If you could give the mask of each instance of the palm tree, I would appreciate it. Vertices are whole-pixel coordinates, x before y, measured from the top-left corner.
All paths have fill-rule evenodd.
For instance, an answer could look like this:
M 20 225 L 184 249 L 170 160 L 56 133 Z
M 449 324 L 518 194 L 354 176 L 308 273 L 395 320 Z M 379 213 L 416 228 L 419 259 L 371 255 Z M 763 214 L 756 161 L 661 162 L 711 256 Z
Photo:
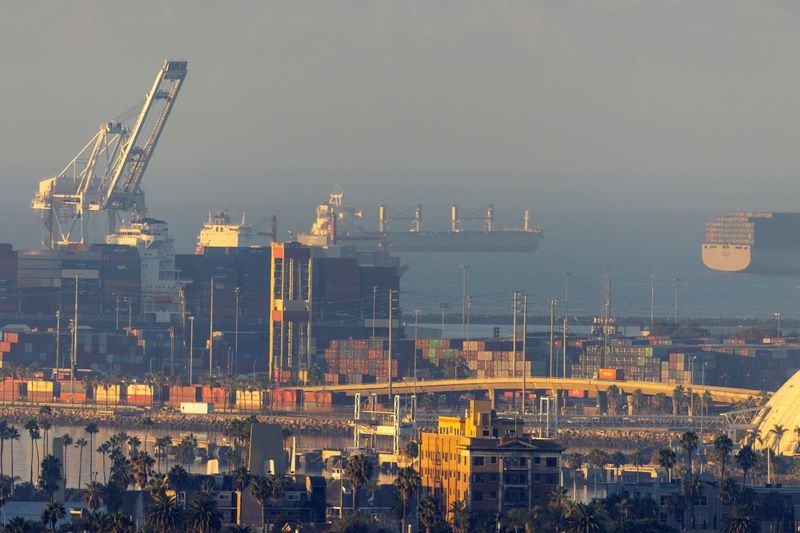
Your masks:
M 283 475 L 277 474 L 270 474 L 269 479 L 271 490 L 270 499 L 275 503 L 279 502 L 283 498 L 286 486 L 286 480 Z
M 400 470 L 394 483 L 398 490 L 402 506 L 401 531 L 405 531 L 405 519 L 408 513 L 408 509 L 414 493 L 421 482 L 420 476 L 411 465 Z
M 470 517 L 471 513 L 469 508 L 460 500 L 457 500 L 453 502 L 449 511 L 452 516 L 453 529 L 454 533 L 465 533 L 470 530 Z
M 372 478 L 373 466 L 371 462 L 362 454 L 357 454 L 350 457 L 346 468 L 344 472 L 345 477 L 349 480 L 353 488 L 353 511 L 355 515 L 357 511 L 357 501 L 359 489 L 365 485 Z
M 191 477 L 186 470 L 180 465 L 174 465 L 167 474 L 169 486 L 176 491 L 184 490 L 191 480 Z
M 49 418 L 45 417 L 41 417 L 39 424 L 40 429 L 43 431 L 43 455 L 49 455 L 49 431 L 52 427 L 52 424 Z
M 121 511 L 117 511 L 110 516 L 109 519 L 108 529 L 109 533 L 131 533 L 134 529 L 134 525 L 130 518 Z
M 675 451 L 670 448 L 662 448 L 658 453 L 658 461 L 659 465 L 667 471 L 668 475 L 668 482 L 671 483 L 672 482 L 671 473 L 672 475 L 672 470 L 675 465 L 676 457 Z
M 54 532 L 56 531 L 56 525 L 58 521 L 64 519 L 66 516 L 66 511 L 63 505 L 58 503 L 50 502 L 44 509 L 42 513 L 42 522 L 50 525 L 50 530 Z
M 569 506 L 568 492 L 567 489 L 561 486 L 554 486 L 550 493 L 548 500 L 548 507 L 553 513 L 556 524 L 560 526 L 567 511 Z
M 594 472 L 593 476 L 594 480 L 594 490 L 596 494 L 597 488 L 597 470 L 605 465 L 608 459 L 606 452 L 597 448 L 590 451 L 587 457 L 588 462 L 594 467 Z
M 694 473 L 693 452 L 697 449 L 699 440 L 697 434 L 692 431 L 687 431 L 681 435 L 680 440 L 681 448 L 686 452 L 690 467 L 690 472 Z
M 11 425 L 8 430 L 8 439 L 10 443 L 10 468 L 11 478 L 14 478 L 14 441 L 20 441 L 20 434 L 17 428 Z
M 587 505 L 579 502 L 572 505 L 569 510 L 566 517 L 566 533 L 600 533 L 602 525 L 602 518 L 597 507 L 593 505 Z
M 0 475 L 0 510 L 4 506 L 13 493 L 14 479 L 4 475 Z
M 144 443 L 144 451 L 147 452 L 147 445 L 148 437 L 150 429 L 154 424 L 153 419 L 149 416 L 145 416 L 142 420 L 142 424 L 145 428 Z
M 685 513 L 687 506 L 687 500 L 685 495 L 680 492 L 671 492 L 667 499 L 667 507 L 675 519 L 681 522 L 685 522 Z
M 64 481 L 64 488 L 67 489 L 67 451 L 69 447 L 73 444 L 73 440 L 71 436 L 67 433 L 62 435 L 63 455 L 63 472 L 62 477 Z
M 166 467 L 167 471 L 169 469 L 168 458 L 168 449 L 171 444 L 172 440 L 170 436 L 163 436 L 155 438 L 155 442 L 157 465 L 158 471 L 161 472 L 161 458 L 165 457 L 167 461 Z
M 96 452 L 101 454 L 102 460 L 102 468 L 104 476 L 104 483 L 107 483 L 106 456 L 112 450 L 112 446 L 109 440 L 101 444 L 97 449 Z
M 177 448 L 178 452 L 178 456 L 182 463 L 188 465 L 188 471 L 191 472 L 191 467 L 195 460 L 195 451 L 198 442 L 197 438 L 194 434 L 190 433 L 183 437 Z
M 222 513 L 218 510 L 216 501 L 211 497 L 205 497 L 195 498 L 189 505 L 187 509 L 187 526 L 201 533 L 206 533 L 219 532 L 221 528 L 222 518 Z
M 59 488 L 59 483 L 62 478 L 62 465 L 59 459 L 52 455 L 48 455 L 41 461 L 41 471 L 39 477 L 39 487 L 47 493 L 52 503 L 54 494 Z
M 754 467 L 758 460 L 758 456 L 750 445 L 746 445 L 741 447 L 735 456 L 735 460 L 743 472 L 743 482 L 742 487 L 745 488 L 747 487 L 746 481 L 749 470 Z
M 686 496 L 689 508 L 691 523 L 691 527 L 694 529 L 695 525 L 694 506 L 698 501 L 703 491 L 703 486 L 698 476 L 690 473 L 683 481 L 683 491 Z
M 686 397 L 684 388 L 680 384 L 673 389 L 672 396 L 672 405 L 673 415 L 678 415 L 682 409 L 683 405 L 685 402 Z
M 96 481 L 91 481 L 85 485 L 87 486 L 83 492 L 83 499 L 87 507 L 92 513 L 97 511 L 104 501 L 104 486 Z
M 232 471 L 232 480 L 234 488 L 238 491 L 242 491 L 248 486 L 250 479 L 250 475 L 247 467 L 241 466 Z
M 728 515 L 723 520 L 720 533 L 752 533 L 754 530 L 754 522 L 751 514 L 746 507 L 732 506 Z
M 4 450 L 4 444 L 8 434 L 9 427 L 6 421 L 0 421 L 0 477 L 4 474 L 3 468 Z
M 4 533 L 32 533 L 39 530 L 37 523 L 25 519 L 21 517 L 13 517 L 3 529 Z
M 94 480 L 93 459 L 93 455 L 92 450 L 94 450 L 93 441 L 94 443 L 94 435 L 98 433 L 99 429 L 97 424 L 93 422 L 89 422 L 86 426 L 84 430 L 89 436 L 89 447 L 90 451 L 89 455 L 90 469 L 90 480 Z
M 426 532 L 429 533 L 439 517 L 438 501 L 431 496 L 427 496 L 418 501 L 417 514 L 417 518 L 419 523 Z
M 153 503 L 145 508 L 144 517 L 145 525 L 154 530 L 165 533 L 177 533 L 182 530 L 183 522 L 183 513 L 174 495 L 170 495 L 164 492 L 159 492 L 153 498 Z
M 141 441 L 138 437 L 134 435 L 135 436 L 131 436 L 127 439 L 127 443 L 129 448 L 129 456 L 131 456 L 138 451 L 138 447 L 141 445 Z
M 780 453 L 780 444 L 783 436 L 787 430 L 784 426 L 779 424 L 775 424 L 767 433 L 776 435 L 772 447 L 776 453 Z
M 520 530 L 525 530 L 526 524 L 528 522 L 529 514 L 527 509 L 519 508 L 512 508 L 505 512 L 502 522 L 506 529 L 506 531 L 511 530 L 515 533 L 519 533 Z
M 38 425 L 35 419 L 30 419 L 25 423 L 24 427 L 28 432 L 31 440 L 30 459 L 30 474 L 29 481 L 32 486 L 33 484 L 34 453 L 35 443 L 34 437 L 38 430 Z
M 720 433 L 713 439 L 713 448 L 715 460 L 720 463 L 720 485 L 723 486 L 725 479 L 725 469 L 726 463 L 733 449 L 733 442 L 725 433 Z
M 255 476 L 251 479 L 250 486 L 250 492 L 254 499 L 259 505 L 261 509 L 262 521 L 262 529 L 266 532 L 266 503 L 271 498 L 272 490 L 269 479 L 265 476 Z
M 606 395 L 607 393 L 608 409 L 610 415 L 616 415 L 619 402 L 619 399 L 621 395 L 620 389 L 615 385 L 611 385 L 607 390 Z
M 83 450 L 88 444 L 87 440 L 81 437 L 75 441 L 75 447 L 79 448 L 79 469 L 78 482 L 77 487 L 82 487 L 82 469 L 83 461 L 82 463 Z

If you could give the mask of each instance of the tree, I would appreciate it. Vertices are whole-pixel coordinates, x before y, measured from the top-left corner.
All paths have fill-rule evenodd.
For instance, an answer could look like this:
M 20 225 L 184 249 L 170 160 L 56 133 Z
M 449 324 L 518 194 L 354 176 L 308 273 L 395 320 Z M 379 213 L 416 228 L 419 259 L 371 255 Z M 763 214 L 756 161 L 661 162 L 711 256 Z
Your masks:
M 683 481 L 683 491 L 686 497 L 688 504 L 691 522 L 691 527 L 695 528 L 694 504 L 696 505 L 703 491 L 703 486 L 698 476 L 694 474 L 689 474 Z
M 421 527 L 428 533 L 429 533 L 436 522 L 439 516 L 438 502 L 435 498 L 428 496 L 421 499 L 418 504 L 417 511 L 417 518 Z
M 195 449 L 198 443 L 197 438 L 194 434 L 190 433 L 182 437 L 181 441 L 177 447 L 177 455 L 180 461 L 188 466 L 188 471 L 191 472 L 191 467 L 195 460 Z
M 82 496 L 85 503 L 90 512 L 96 512 L 103 503 L 104 501 L 104 486 L 96 481 L 90 481 L 86 486 Z
M 670 484 L 672 481 L 672 470 L 675 466 L 676 456 L 675 451 L 670 448 L 662 448 L 658 453 L 658 463 L 661 467 L 667 471 L 668 475 L 668 480 Z
M 684 515 L 687 507 L 687 503 L 686 496 L 680 492 L 673 492 L 668 495 L 667 502 L 667 507 L 677 521 L 684 523 L 685 519 Z
M 73 440 L 70 434 L 66 433 L 62 435 L 63 455 L 63 470 L 62 477 L 64 481 L 64 486 L 66 490 L 67 484 L 67 451 L 69 447 L 73 444 Z
M 8 430 L 8 438 L 10 445 L 10 463 L 11 477 L 14 478 L 14 441 L 20 441 L 20 434 L 17 428 L 11 425 Z
M 743 488 L 747 487 L 746 481 L 748 472 L 755 466 L 758 460 L 758 456 L 750 445 L 746 445 L 741 447 L 739 451 L 735 454 L 735 459 L 737 463 L 742 470 L 743 474 Z
M 39 478 L 39 487 L 47 493 L 52 504 L 54 493 L 59 490 L 59 482 L 61 481 L 62 465 L 59 459 L 52 455 L 49 455 L 42 460 Z
M 720 533 L 753 533 L 755 526 L 752 515 L 747 508 L 739 506 L 732 506 L 728 515 L 723 519 Z
M 137 436 L 133 435 L 133 436 L 128 437 L 127 442 L 129 450 L 128 452 L 130 456 L 134 455 L 138 450 L 138 449 L 141 444 L 141 440 Z
M 238 491 L 242 491 L 248 486 L 250 479 L 250 475 L 248 470 L 245 466 L 241 466 L 232 471 L 232 480 L 234 488 Z
M 86 426 L 84 430 L 89 436 L 89 447 L 90 451 L 89 456 L 90 480 L 94 480 L 95 477 L 93 467 L 93 454 L 91 450 L 94 450 L 94 435 L 98 433 L 99 429 L 97 424 L 93 422 L 89 422 Z
M 112 448 L 110 441 L 106 441 L 97 448 L 96 452 L 101 454 L 102 460 L 102 466 L 104 477 L 104 484 L 108 481 L 106 473 L 107 472 L 106 465 L 106 456 L 111 452 Z M 90 465 L 91 463 L 91 455 L 90 457 Z
M 4 533 L 33 533 L 39 529 L 34 522 L 25 519 L 21 517 L 13 517 L 3 529 Z
M 733 448 L 733 442 L 725 433 L 718 433 L 713 440 L 713 451 L 715 462 L 719 462 L 720 466 L 720 485 L 723 485 L 725 480 L 725 467 Z
M 787 430 L 784 426 L 779 424 L 775 424 L 767 433 L 775 435 L 772 448 L 777 452 L 775 453 L 780 453 L 780 444 L 783 436 Z
M 3 468 L 4 450 L 5 441 L 7 440 L 9 427 L 6 421 L 0 421 L 0 477 L 4 474 Z
M 142 424 L 145 428 L 144 443 L 144 451 L 147 452 L 147 447 L 148 437 L 150 429 L 154 424 L 153 419 L 149 416 L 145 416 L 142 420 Z
M 686 396 L 684 388 L 680 384 L 673 389 L 672 396 L 672 407 L 673 415 L 677 416 L 681 411 L 686 400 Z
M 156 531 L 164 533 L 177 533 L 183 530 L 183 513 L 181 508 L 178 504 L 175 497 L 164 492 L 159 492 L 153 498 L 152 504 L 147 506 L 144 513 L 144 519 L 145 525 Z
M 365 485 L 371 479 L 373 471 L 373 465 L 364 454 L 357 454 L 350 457 L 344 472 L 345 477 L 349 480 L 353 488 L 353 510 L 355 515 L 357 510 L 357 499 L 359 489 Z
M 261 509 L 262 521 L 262 529 L 266 532 L 266 503 L 271 498 L 272 490 L 269 479 L 265 476 L 253 476 L 250 483 L 250 492 L 254 499 L 259 505 Z
M 466 533 L 470 531 L 471 513 L 469 508 L 460 500 L 455 500 L 451 506 L 449 512 L 452 516 L 453 533 Z
M 621 397 L 621 392 L 619 388 L 615 385 L 611 385 L 607 390 L 607 394 L 608 408 L 609 414 L 616 415 L 620 397 Z
M 512 508 L 505 512 L 502 521 L 507 531 L 511 530 L 515 533 L 519 533 L 520 529 L 524 531 L 529 517 L 527 509 L 519 508 Z
M 50 530 L 54 532 L 56 531 L 56 525 L 58 521 L 64 519 L 66 516 L 66 511 L 63 505 L 58 503 L 50 502 L 44 509 L 42 513 L 42 522 L 50 525 Z
M 602 518 L 597 507 L 593 505 L 588 505 L 581 503 L 574 503 L 570 508 L 566 516 L 566 533 L 598 533 L 602 530 L 603 522 Z
M 565 516 L 569 509 L 570 502 L 568 498 L 568 493 L 567 489 L 561 486 L 554 486 L 550 493 L 549 492 L 547 507 L 553 513 L 555 521 L 559 526 L 562 523 Z
M 405 519 L 408 513 L 409 505 L 410 504 L 414 493 L 421 482 L 420 476 L 411 465 L 400 470 L 394 483 L 397 488 L 402 505 L 401 531 L 405 529 Z
M 144 490 L 147 484 L 149 475 L 155 462 L 155 460 L 146 452 L 136 452 L 132 457 L 132 462 L 136 480 L 136 482 L 139 486 L 141 490 Z
M 622 465 L 627 463 L 628 459 L 624 453 L 620 451 L 616 451 L 609 456 L 609 460 L 615 467 L 619 467 Z
M 593 476 L 594 482 L 594 491 L 597 492 L 597 470 L 605 465 L 608 459 L 606 452 L 597 448 L 590 451 L 587 457 L 588 462 L 594 467 L 594 472 Z
M 8 476 L 0 475 L 0 509 L 5 506 L 6 503 L 13 493 L 14 479 Z
M 168 458 L 168 452 L 172 442 L 171 436 L 162 436 L 155 439 L 155 445 L 158 471 L 161 472 L 161 461 L 162 457 L 166 459 L 166 469 L 169 469 Z
M 82 487 L 82 480 L 83 450 L 88 444 L 87 440 L 81 437 L 75 441 L 75 447 L 79 448 L 79 470 L 77 487 Z
M 200 533 L 214 533 L 220 531 L 222 522 L 222 514 L 218 509 L 217 504 L 212 495 L 211 497 L 206 496 L 195 498 L 189 505 L 186 512 L 187 526 L 194 529 Z
M 108 528 L 109 533 L 132 533 L 134 530 L 134 524 L 130 518 L 121 511 L 117 511 L 110 516 L 108 520 L 109 521 Z
M 185 489 L 189 485 L 191 478 L 186 470 L 180 465 L 174 465 L 167 474 L 169 485 L 173 490 L 178 491 Z
M 35 436 L 38 431 L 38 425 L 35 419 L 30 419 L 23 425 L 24 429 L 28 431 L 31 440 L 30 459 L 30 474 L 29 481 L 32 486 L 33 484 L 34 455 L 35 441 Z
M 697 449 L 699 440 L 697 434 L 692 431 L 687 431 L 681 435 L 680 440 L 681 448 L 686 452 L 688 461 L 690 466 L 690 472 L 694 473 L 693 452 Z

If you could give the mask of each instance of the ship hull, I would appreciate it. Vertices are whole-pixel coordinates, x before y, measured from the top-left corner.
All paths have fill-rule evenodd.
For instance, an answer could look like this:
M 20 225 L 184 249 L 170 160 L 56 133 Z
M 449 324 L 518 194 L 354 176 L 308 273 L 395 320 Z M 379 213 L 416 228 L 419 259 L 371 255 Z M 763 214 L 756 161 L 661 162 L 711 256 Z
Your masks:
M 437 232 L 377 233 L 355 239 L 351 242 L 369 241 L 371 237 L 376 242 L 380 242 L 386 250 L 401 252 L 482 252 L 488 253 L 509 252 L 531 252 L 537 249 L 542 236 L 541 232 L 511 231 L 498 231 L 496 232 Z M 351 241 L 347 237 L 338 239 L 341 244 L 346 244 Z
M 729 272 L 744 272 L 760 274 L 800 274 L 800 249 L 789 248 L 761 249 L 746 245 L 722 244 L 715 244 L 703 243 L 702 248 L 702 260 L 706 267 L 715 270 Z

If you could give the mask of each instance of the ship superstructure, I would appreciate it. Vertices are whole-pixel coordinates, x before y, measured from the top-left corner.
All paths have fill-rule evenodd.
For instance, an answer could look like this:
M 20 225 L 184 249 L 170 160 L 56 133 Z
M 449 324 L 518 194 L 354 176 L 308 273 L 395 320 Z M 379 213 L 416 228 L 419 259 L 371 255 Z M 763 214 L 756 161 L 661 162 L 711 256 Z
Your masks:
M 106 240 L 107 244 L 133 247 L 138 250 L 141 264 L 141 310 L 144 316 L 159 322 L 168 322 L 180 312 L 180 290 L 181 284 L 175 262 L 175 252 L 173 239 L 169 236 L 167 222 L 155 219 L 136 216 L 129 224 L 120 227 L 117 232 L 107 236 Z
M 198 236 L 197 253 L 201 253 L 207 248 L 235 248 L 264 247 L 269 244 L 265 234 L 257 232 L 247 221 L 244 212 L 239 223 L 233 223 L 229 211 L 222 210 L 213 214 L 209 212 L 208 218 Z
M 338 191 L 331 195 L 329 201 L 317 206 L 316 219 L 309 233 L 298 235 L 298 241 L 304 244 L 318 246 L 345 244 L 365 249 L 382 249 L 394 251 L 431 252 L 527 252 L 535 250 L 543 236 L 541 228 L 531 225 L 528 210 L 524 213 L 522 227 L 498 230 L 495 226 L 495 216 L 494 207 L 490 205 L 482 214 L 465 213 L 458 205 L 452 205 L 449 231 L 428 231 L 423 229 L 423 209 L 421 205 L 416 206 L 410 214 L 389 215 L 386 205 L 379 206 L 379 231 L 366 231 L 359 223 L 363 215 L 361 211 L 344 205 L 342 192 Z M 484 224 L 480 231 L 466 229 L 464 222 L 478 220 Z M 408 231 L 392 231 L 390 226 L 399 221 L 410 223 Z
M 707 224 L 705 240 L 701 247 L 702 259 L 707 267 L 718 271 L 787 274 L 800 272 L 800 213 L 754 212 L 740 211 L 718 217 Z

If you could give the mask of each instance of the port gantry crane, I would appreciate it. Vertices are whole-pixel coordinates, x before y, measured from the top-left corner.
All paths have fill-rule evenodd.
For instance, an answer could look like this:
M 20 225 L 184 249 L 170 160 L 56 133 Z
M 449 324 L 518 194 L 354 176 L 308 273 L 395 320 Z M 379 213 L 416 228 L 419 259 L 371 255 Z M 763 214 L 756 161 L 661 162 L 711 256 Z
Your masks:
M 109 233 L 115 232 L 122 213 L 141 214 L 146 210 L 141 181 L 187 73 L 187 62 L 180 60 L 166 60 L 159 72 L 151 89 L 143 102 L 112 121 L 101 124 L 97 133 L 59 174 L 42 180 L 31 204 L 43 221 L 47 232 L 44 243 L 50 248 L 85 243 L 84 219 L 89 212 L 104 212 L 108 215 Z

